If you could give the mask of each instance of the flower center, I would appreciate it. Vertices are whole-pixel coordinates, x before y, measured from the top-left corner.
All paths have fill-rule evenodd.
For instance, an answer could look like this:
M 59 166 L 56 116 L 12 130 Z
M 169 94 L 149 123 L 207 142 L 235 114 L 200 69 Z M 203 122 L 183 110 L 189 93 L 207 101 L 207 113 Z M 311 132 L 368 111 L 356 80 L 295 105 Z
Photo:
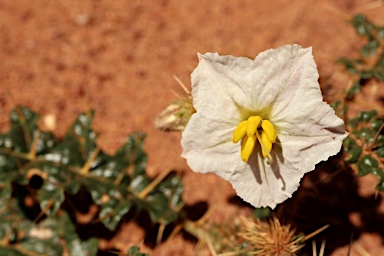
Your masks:
M 264 120 L 259 116 L 251 116 L 245 121 L 240 122 L 240 123 L 235 130 L 232 139 L 234 144 L 243 139 L 241 146 L 241 158 L 244 162 L 248 161 L 251 155 L 254 150 L 255 145 L 257 141 L 260 143 L 262 154 L 264 158 L 268 158 L 270 162 L 272 162 L 272 158 L 270 154 L 272 148 L 272 144 L 276 142 L 276 131 L 272 123 L 268 120 Z

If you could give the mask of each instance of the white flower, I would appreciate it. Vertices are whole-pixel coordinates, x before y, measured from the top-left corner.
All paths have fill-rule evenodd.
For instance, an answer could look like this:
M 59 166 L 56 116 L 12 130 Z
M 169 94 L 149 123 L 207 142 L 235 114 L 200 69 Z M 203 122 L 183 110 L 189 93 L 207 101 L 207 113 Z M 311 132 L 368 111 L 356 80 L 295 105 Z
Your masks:
M 192 89 L 193 105 L 196 110 L 182 134 L 183 156 L 193 171 L 203 173 L 212 172 L 229 181 L 241 198 L 256 207 L 273 207 L 292 196 L 304 174 L 314 169 L 316 164 L 339 152 L 343 140 L 347 135 L 343 122 L 329 105 L 323 101 L 318 82 L 318 73 L 310 48 L 303 48 L 297 45 L 287 45 L 276 49 L 271 49 L 259 54 L 255 60 L 243 57 L 221 56 L 215 53 L 198 54 L 199 64 L 192 74 Z

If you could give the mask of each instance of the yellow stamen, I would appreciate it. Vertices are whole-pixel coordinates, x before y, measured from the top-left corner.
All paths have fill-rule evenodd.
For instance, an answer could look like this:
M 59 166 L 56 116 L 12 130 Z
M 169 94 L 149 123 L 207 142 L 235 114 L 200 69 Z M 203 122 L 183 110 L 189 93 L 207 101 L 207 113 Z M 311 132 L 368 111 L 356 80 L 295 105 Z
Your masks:
M 263 120 L 261 126 L 266 135 L 272 144 L 276 142 L 276 131 L 272 123 L 268 120 Z
M 243 140 L 241 147 L 241 157 L 244 162 L 247 162 L 251 155 L 253 151 L 257 140 L 256 135 L 251 137 L 245 136 L 245 138 Z
M 244 162 L 248 161 L 253 152 L 256 142 L 259 141 L 262 152 L 263 157 L 268 159 L 267 163 L 271 164 L 273 159 L 270 153 L 272 148 L 273 143 L 276 141 L 276 131 L 272 123 L 268 120 L 264 120 L 259 116 L 251 116 L 246 120 L 241 122 L 234 131 L 232 139 L 233 143 L 236 143 L 243 139 L 241 146 L 241 158 Z
M 242 121 L 237 127 L 234 132 L 233 135 L 233 139 L 232 137 L 233 143 L 237 143 L 239 141 L 246 135 L 247 131 L 247 125 L 248 121 Z
M 268 137 L 268 136 L 265 131 L 262 131 L 260 141 L 259 141 L 262 146 L 262 154 L 264 158 L 268 157 L 268 156 L 271 151 L 272 147 L 272 143 Z M 269 152 L 266 152 L 267 151 Z
M 260 116 L 251 116 L 250 118 L 249 116 L 247 127 L 247 136 L 252 137 L 250 136 L 254 136 L 257 131 L 258 128 L 261 121 L 262 120 Z

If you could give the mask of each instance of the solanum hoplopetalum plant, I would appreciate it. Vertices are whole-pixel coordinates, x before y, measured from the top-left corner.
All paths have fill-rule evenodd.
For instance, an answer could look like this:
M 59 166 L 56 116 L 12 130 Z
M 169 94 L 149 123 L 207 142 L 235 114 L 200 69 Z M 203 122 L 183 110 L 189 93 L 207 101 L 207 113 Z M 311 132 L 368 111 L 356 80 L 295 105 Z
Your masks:
M 323 100 L 318 81 L 318 73 L 311 49 L 295 45 L 288 45 L 275 49 L 271 49 L 261 53 L 253 60 L 245 57 L 221 56 L 215 53 L 198 54 L 199 64 L 192 74 L 192 89 L 193 105 L 196 110 L 182 134 L 183 156 L 193 171 L 204 173 L 212 172 L 229 181 L 241 198 L 256 207 L 274 207 L 288 198 L 296 191 L 304 174 L 314 169 L 316 164 L 339 152 L 343 139 L 347 136 L 343 121 L 335 115 L 334 110 Z

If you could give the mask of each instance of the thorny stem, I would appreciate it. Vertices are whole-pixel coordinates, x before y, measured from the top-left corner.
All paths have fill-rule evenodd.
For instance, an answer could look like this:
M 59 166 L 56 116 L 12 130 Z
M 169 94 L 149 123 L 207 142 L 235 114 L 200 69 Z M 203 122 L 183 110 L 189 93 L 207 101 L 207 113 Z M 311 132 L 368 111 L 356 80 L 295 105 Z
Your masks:
M 378 131 L 375 136 L 374 139 L 371 144 L 369 148 L 369 150 L 370 150 L 372 151 L 377 140 L 380 134 L 384 127 L 384 123 L 383 123 Z
M 382 0 L 377 0 L 377 1 L 369 3 L 364 5 L 363 8 L 358 12 L 364 12 L 377 8 L 382 7 L 384 5 L 384 1 Z
M 207 232 L 201 227 L 208 218 L 213 212 L 216 208 L 216 206 L 212 206 L 201 218 L 196 221 L 185 220 L 184 222 L 176 226 L 172 231 L 169 237 L 169 239 L 171 239 L 183 229 L 187 232 L 192 235 L 200 241 L 202 241 L 206 243 L 210 251 L 211 255 L 216 256 L 217 256 L 216 250 L 215 250 L 212 242 Z
M 5 148 L 0 148 L 0 153 L 8 154 L 8 155 L 23 159 L 28 160 L 30 160 L 29 154 L 27 153 L 23 153 L 15 151 L 14 151 L 11 149 L 7 148 L 3 149 Z
M 323 240 L 320 248 L 319 255 L 319 256 L 323 256 L 324 254 L 326 242 L 326 240 Z
M 205 230 L 196 224 L 197 223 L 192 221 L 186 220 L 183 226 L 184 230 L 191 234 L 197 238 L 201 241 L 204 241 L 207 245 L 210 251 L 213 256 L 217 256 L 217 254 L 215 250 L 212 242 L 209 236 Z
M 190 95 L 191 93 L 183 83 L 178 77 L 174 75 L 173 77 L 178 83 L 182 88 L 187 95 Z
M 0 148 L 0 153 L 4 153 L 15 157 L 27 160 L 32 161 L 36 159 L 36 153 L 38 141 L 39 141 L 40 133 L 41 132 L 37 131 L 31 146 L 30 151 L 31 152 L 25 153 L 14 151 L 12 149 L 8 148 Z
M 316 240 L 315 242 L 313 239 L 312 244 L 312 254 L 313 256 L 317 256 L 317 255 Z
M 198 225 L 195 224 L 197 223 L 189 220 L 185 220 L 184 222 L 176 226 L 172 231 L 168 239 L 171 239 L 183 229 L 187 232 L 200 240 L 205 240 L 206 231 L 203 229 Z M 214 249 L 213 251 L 214 253 L 210 252 L 214 255 L 216 255 L 216 253 Z
M 34 137 L 31 147 L 29 154 L 28 152 L 29 160 L 34 160 L 36 159 L 37 147 L 40 136 L 40 132 L 41 131 L 37 130 Z
M 326 229 L 331 225 L 328 224 L 324 226 L 323 227 L 318 229 L 318 230 L 315 231 L 310 234 L 306 235 L 304 238 L 304 240 L 307 240 L 311 238 L 320 233 Z
M 124 174 L 129 173 L 130 173 L 130 170 L 134 168 L 133 167 L 131 164 L 129 167 L 125 168 L 121 171 L 117 177 L 114 182 L 114 185 L 118 185 L 116 186 L 120 185 L 120 184 L 124 177 Z
M 321 244 L 320 250 L 319 252 L 319 256 L 324 256 L 324 253 L 326 241 L 324 239 Z M 317 256 L 316 241 L 313 240 L 312 243 L 312 256 Z
M 53 200 L 51 200 L 53 199 L 49 200 L 47 204 L 36 217 L 33 222 L 36 223 L 43 215 L 44 214 L 51 208 L 53 204 Z
M 26 130 L 25 124 L 25 120 L 24 115 L 23 115 L 19 105 L 16 104 L 14 98 L 9 91 L 6 91 L 6 94 L 9 100 L 14 107 L 17 113 L 19 122 L 22 128 L 22 129 L 27 147 L 31 146 L 30 145 L 31 139 L 27 129 Z
M 110 212 L 108 213 L 104 216 L 100 218 L 100 217 L 90 222 L 92 223 L 89 224 L 93 224 L 92 225 L 100 222 L 105 219 L 109 218 L 109 217 L 113 216 L 114 212 Z
M 31 141 L 30 134 L 29 134 L 25 124 L 26 124 L 24 116 L 21 111 L 20 106 L 16 106 L 16 111 L 18 116 L 19 122 L 22 128 L 24 136 L 27 146 L 28 148 L 30 145 Z
M 351 19 L 352 19 L 352 15 L 348 14 L 344 12 L 343 12 L 337 8 L 332 6 L 333 5 L 327 5 L 328 10 L 333 13 L 340 16 L 345 20 L 347 21 Z
M 143 199 L 166 177 L 172 170 L 173 169 L 167 169 L 167 170 L 163 172 L 157 177 L 145 188 L 137 195 L 138 198 Z
M 91 164 L 92 164 L 97 157 L 100 151 L 100 149 L 99 147 L 95 147 L 97 148 L 93 151 L 91 156 L 87 161 L 84 166 L 80 169 L 79 173 L 83 175 L 85 175 L 89 174 Z
M 161 223 L 160 224 L 158 232 L 156 239 L 156 244 L 159 244 L 161 242 L 164 232 L 166 225 L 167 224 Z

